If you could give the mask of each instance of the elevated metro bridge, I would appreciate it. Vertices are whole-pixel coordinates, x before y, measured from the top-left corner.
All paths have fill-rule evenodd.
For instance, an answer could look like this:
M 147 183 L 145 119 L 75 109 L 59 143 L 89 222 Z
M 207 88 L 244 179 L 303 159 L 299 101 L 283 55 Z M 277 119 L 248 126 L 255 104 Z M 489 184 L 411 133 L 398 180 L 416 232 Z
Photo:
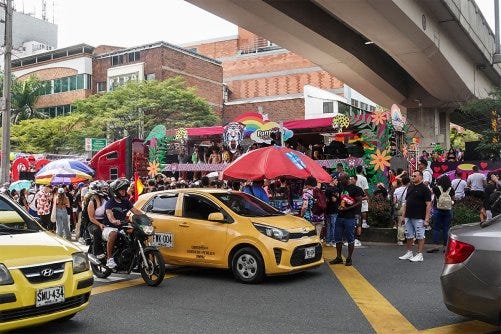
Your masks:
M 383 106 L 400 105 L 409 120 L 423 135 L 424 148 L 433 141 L 449 147 L 449 121 L 453 122 L 478 132 L 490 125 L 489 116 L 475 121 L 461 117 L 457 110 L 464 102 L 474 97 L 485 97 L 493 88 L 501 83 L 501 66 L 492 62 L 495 49 L 495 36 L 473 0 L 299 0 L 291 1 L 269 0 L 186 0 L 191 3 L 242 27 L 314 62 L 372 100 Z

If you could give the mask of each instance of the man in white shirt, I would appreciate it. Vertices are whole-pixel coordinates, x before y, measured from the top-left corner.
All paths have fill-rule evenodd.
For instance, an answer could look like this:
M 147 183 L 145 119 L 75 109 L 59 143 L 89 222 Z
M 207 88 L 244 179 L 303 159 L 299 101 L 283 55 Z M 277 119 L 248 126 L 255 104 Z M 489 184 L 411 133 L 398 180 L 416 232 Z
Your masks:
M 455 193 L 454 198 L 454 200 L 460 200 L 465 197 L 465 189 L 467 186 L 467 182 L 461 178 L 461 172 L 456 170 L 455 174 L 456 178 L 451 182 L 451 186 Z
M 420 157 L 418 165 L 418 169 L 420 170 L 423 175 L 423 184 L 424 184 L 429 187 L 431 186 L 432 182 L 432 172 L 428 165 L 428 161 L 425 159 Z
M 487 183 L 486 177 L 487 176 L 483 174 L 478 172 L 478 166 L 473 166 L 472 171 L 473 169 L 473 173 L 468 176 L 467 181 L 467 186 L 470 190 L 471 195 L 478 198 L 483 200 L 484 194 L 484 188 Z
M 367 228 L 370 226 L 367 224 L 368 202 L 368 191 L 369 187 L 367 179 L 362 173 L 363 173 L 363 166 L 357 166 L 356 169 L 357 177 L 356 186 L 357 186 L 363 189 L 365 195 L 363 198 L 361 206 L 361 213 L 362 223 L 361 227 L 363 228 Z M 361 230 L 359 234 L 359 227 L 357 227 L 357 236 L 361 235 Z

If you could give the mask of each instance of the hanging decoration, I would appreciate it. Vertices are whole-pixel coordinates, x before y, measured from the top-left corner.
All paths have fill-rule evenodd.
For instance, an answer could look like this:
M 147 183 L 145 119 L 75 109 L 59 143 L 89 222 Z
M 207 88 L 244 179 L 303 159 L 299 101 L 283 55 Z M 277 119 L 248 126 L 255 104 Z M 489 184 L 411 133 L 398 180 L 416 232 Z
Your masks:
M 156 161 L 151 161 L 148 166 L 147 169 L 148 171 L 148 175 L 151 177 L 155 177 L 156 174 L 159 173 L 160 169 L 160 164 Z
M 347 129 L 350 125 L 350 118 L 347 116 L 342 114 L 338 114 L 333 118 L 332 123 L 333 128 L 337 128 L 339 129 L 338 131 L 340 134 L 343 130 L 343 128 Z
M 188 137 L 188 133 L 186 128 L 178 128 L 174 137 L 175 140 L 177 141 L 184 142 Z

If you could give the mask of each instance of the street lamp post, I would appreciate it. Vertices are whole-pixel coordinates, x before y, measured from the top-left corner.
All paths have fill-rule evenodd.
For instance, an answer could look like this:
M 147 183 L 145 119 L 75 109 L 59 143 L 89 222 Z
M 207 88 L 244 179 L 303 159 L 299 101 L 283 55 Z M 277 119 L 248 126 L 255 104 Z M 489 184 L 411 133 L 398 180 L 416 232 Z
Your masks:
M 1 169 L 0 178 L 2 183 L 10 181 L 10 128 L 11 106 L 11 62 L 12 40 L 12 0 L 5 0 L 5 39 L 4 62 L 4 81 L 3 85 L 2 114 L 2 126 Z

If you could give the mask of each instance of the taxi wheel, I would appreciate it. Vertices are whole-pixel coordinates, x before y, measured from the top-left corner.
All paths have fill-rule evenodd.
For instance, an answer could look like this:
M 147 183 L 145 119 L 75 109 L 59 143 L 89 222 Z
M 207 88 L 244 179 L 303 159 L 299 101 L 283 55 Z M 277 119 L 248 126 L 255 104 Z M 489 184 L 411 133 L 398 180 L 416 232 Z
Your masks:
M 246 247 L 239 250 L 233 255 L 232 262 L 232 271 L 236 279 L 244 283 L 257 283 L 261 281 L 264 276 L 264 267 L 262 258 L 258 251 L 250 247 Z

